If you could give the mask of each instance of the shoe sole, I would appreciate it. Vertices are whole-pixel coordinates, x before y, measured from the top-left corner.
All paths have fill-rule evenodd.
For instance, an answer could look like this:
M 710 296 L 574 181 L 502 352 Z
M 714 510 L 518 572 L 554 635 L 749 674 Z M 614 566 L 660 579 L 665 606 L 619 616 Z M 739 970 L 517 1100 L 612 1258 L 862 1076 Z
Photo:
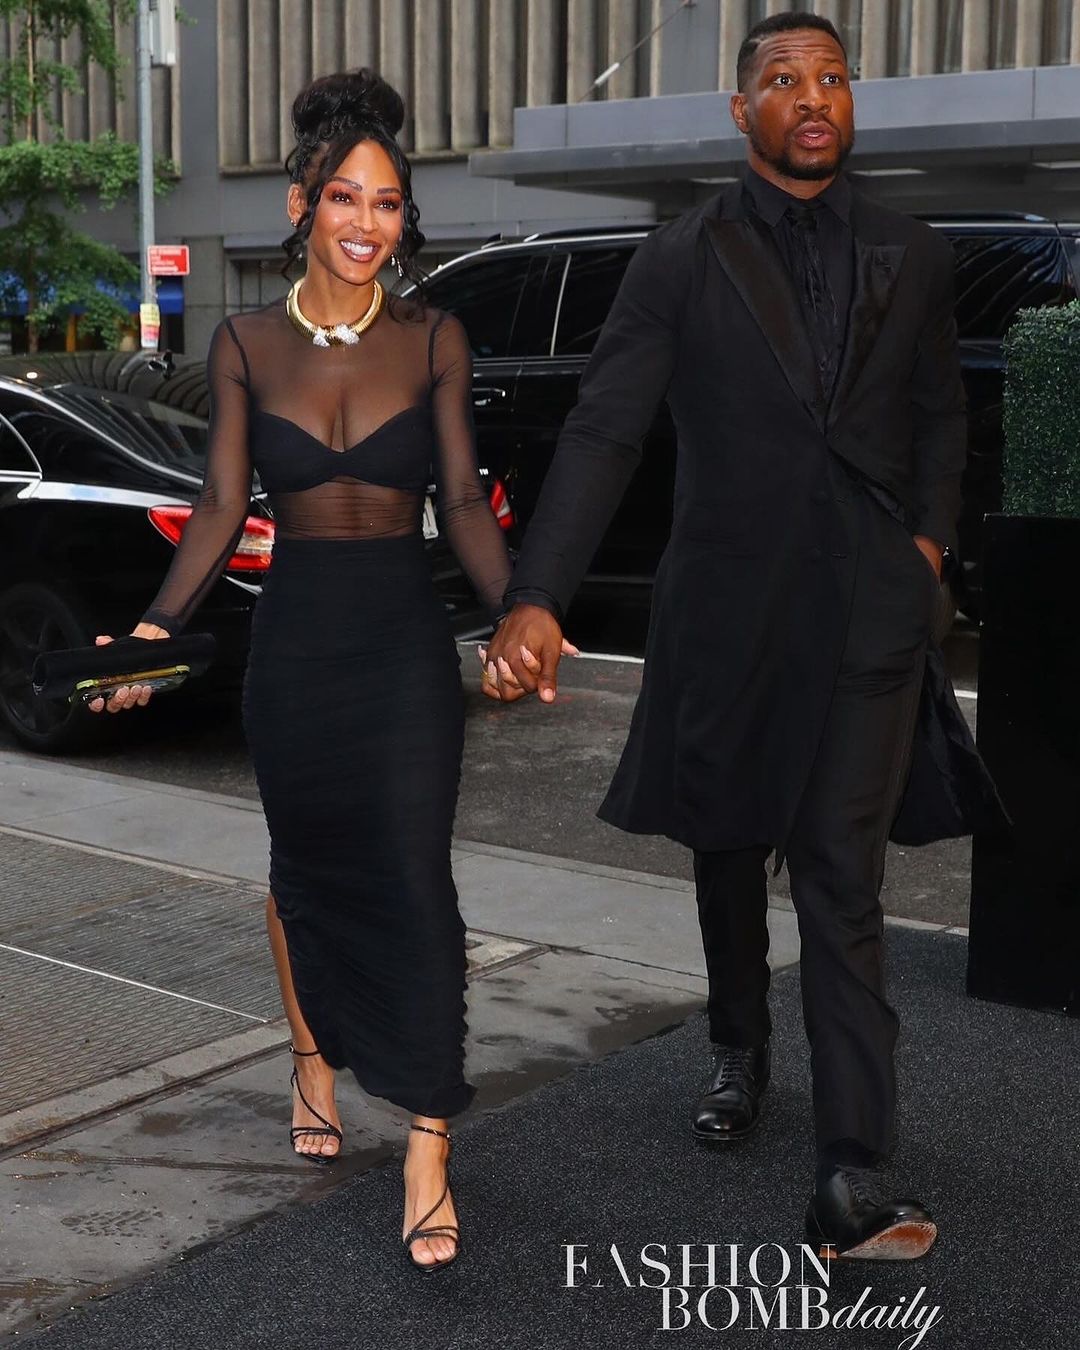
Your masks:
M 835 1247 L 819 1246 L 819 1260 L 868 1260 L 889 1261 L 914 1260 L 925 1256 L 936 1240 L 937 1228 L 933 1222 L 910 1221 L 897 1224 L 868 1239 L 854 1247 L 838 1252 Z

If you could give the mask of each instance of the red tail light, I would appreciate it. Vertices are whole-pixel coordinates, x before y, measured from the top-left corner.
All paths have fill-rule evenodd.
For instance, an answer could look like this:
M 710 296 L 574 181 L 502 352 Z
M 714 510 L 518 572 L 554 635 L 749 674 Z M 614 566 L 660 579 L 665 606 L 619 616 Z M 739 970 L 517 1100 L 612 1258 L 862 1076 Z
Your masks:
M 270 565 L 274 539 L 275 527 L 273 521 L 262 517 L 248 516 L 245 522 L 243 532 L 236 549 L 226 567 L 226 571 L 266 571 Z M 148 509 L 149 520 L 170 543 L 177 544 L 192 513 L 192 506 L 164 505 Z
M 515 522 L 514 515 L 503 482 L 499 479 L 495 479 L 493 488 L 490 495 L 490 504 L 498 522 L 505 531 L 512 528 Z

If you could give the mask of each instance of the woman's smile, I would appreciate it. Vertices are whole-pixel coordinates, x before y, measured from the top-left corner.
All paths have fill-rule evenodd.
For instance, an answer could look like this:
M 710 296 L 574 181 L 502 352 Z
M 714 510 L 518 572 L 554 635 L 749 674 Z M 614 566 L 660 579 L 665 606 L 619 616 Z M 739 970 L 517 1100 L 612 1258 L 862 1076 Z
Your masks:
M 355 239 L 338 240 L 340 246 L 350 260 L 360 263 L 369 262 L 379 250 L 379 245 Z

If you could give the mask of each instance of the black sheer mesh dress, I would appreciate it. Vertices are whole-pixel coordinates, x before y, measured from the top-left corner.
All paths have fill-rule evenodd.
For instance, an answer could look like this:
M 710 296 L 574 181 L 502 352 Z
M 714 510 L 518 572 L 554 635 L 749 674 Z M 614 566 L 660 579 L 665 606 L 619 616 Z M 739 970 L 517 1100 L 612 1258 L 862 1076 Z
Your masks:
M 212 416 L 206 481 L 167 577 L 145 619 L 174 633 L 182 627 L 230 558 L 247 514 L 253 468 L 257 469 L 277 521 L 274 556 L 256 609 L 244 696 L 244 724 L 271 838 L 270 886 L 284 927 L 299 1003 L 322 1054 L 335 1067 L 349 1066 L 365 1089 L 417 1114 L 448 1117 L 465 1107 L 473 1094 L 463 1075 L 465 937 L 450 866 L 451 833 L 460 773 L 464 717 L 457 653 L 442 606 L 434 593 L 420 526 L 425 492 L 434 469 L 442 526 L 478 594 L 494 617 L 510 575 L 510 559 L 477 471 L 471 413 L 471 359 L 465 332 L 454 317 L 395 299 L 355 346 L 317 348 L 291 326 L 282 303 L 225 320 L 213 337 L 209 358 Z

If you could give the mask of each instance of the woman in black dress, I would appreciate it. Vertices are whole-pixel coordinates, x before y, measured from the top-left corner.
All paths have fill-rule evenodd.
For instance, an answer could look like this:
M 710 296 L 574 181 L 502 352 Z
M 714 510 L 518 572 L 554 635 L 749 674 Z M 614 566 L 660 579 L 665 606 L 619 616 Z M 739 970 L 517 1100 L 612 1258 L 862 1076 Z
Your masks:
M 405 116 L 400 96 L 370 71 L 321 78 L 299 95 L 292 110 L 297 145 L 289 159 L 290 258 L 306 253 L 306 274 L 287 300 L 225 319 L 213 335 L 208 361 L 212 406 L 206 481 L 162 588 L 134 634 L 154 638 L 179 632 L 231 558 L 248 511 L 254 467 L 277 521 L 273 559 L 255 614 L 242 713 L 271 839 L 269 928 L 295 1051 L 293 1148 L 320 1162 L 335 1156 L 342 1140 L 333 1095 L 333 1069 L 348 1065 L 364 1088 L 412 1113 L 405 1165 L 405 1246 L 411 1261 L 428 1271 L 450 1263 L 460 1246 L 448 1183 L 448 1119 L 467 1106 L 473 1091 L 463 1078 L 465 947 L 449 856 L 463 742 L 464 709 L 456 648 L 430 578 L 421 526 L 426 489 L 434 469 L 442 527 L 494 621 L 511 571 L 507 550 L 477 471 L 471 412 L 471 355 L 459 321 L 412 299 L 386 298 L 375 276 L 388 263 L 419 279 L 414 258 L 422 243 L 407 163 L 394 138 Z M 111 697 L 108 711 L 144 704 L 150 691 L 134 687 Z

